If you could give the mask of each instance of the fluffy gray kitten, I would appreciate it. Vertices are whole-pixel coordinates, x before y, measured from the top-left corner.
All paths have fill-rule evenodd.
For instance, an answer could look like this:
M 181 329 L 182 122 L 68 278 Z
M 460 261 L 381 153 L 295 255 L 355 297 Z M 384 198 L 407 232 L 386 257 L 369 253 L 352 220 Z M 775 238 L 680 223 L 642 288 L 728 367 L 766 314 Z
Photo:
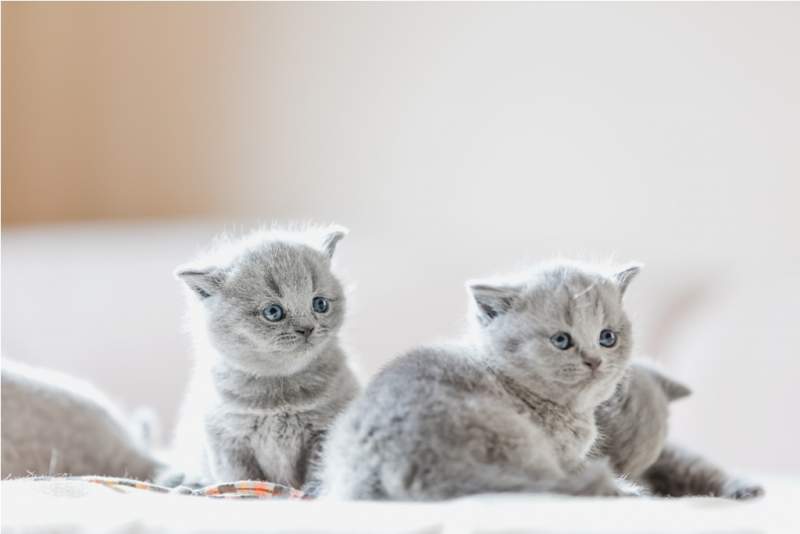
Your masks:
M 161 465 L 150 452 L 142 427 L 123 415 L 113 403 L 89 383 L 52 371 L 29 366 L 2 358 L 2 478 L 32 475 L 94 475 L 128 477 L 144 480 L 152 478 Z
M 690 391 L 687 387 L 669 378 L 654 368 L 639 362 L 633 362 L 627 374 L 619 383 L 614 395 L 596 410 L 597 423 L 600 431 L 600 437 L 596 445 L 597 454 L 609 457 L 612 466 L 617 473 L 632 479 L 638 479 L 657 459 L 664 445 L 668 430 L 669 402 L 689 395 Z
M 740 499 L 755 497 L 764 494 L 761 486 L 731 476 L 710 462 L 678 445 L 667 442 L 669 402 L 691 395 L 689 388 L 672 379 L 653 367 L 639 363 L 632 363 L 628 377 L 621 381 L 614 396 L 598 408 L 596 416 L 602 438 L 598 442 L 598 454 L 608 456 L 616 472 L 636 481 L 656 494 L 669 496 L 706 495 Z
M 336 337 L 345 318 L 345 296 L 342 285 L 331 270 L 331 260 L 338 241 L 345 235 L 345 229 L 334 227 L 293 231 L 261 230 L 236 240 L 225 240 L 209 257 L 177 270 L 177 276 L 187 284 L 193 311 L 197 362 L 177 431 L 174 451 L 178 468 L 189 476 L 181 481 L 167 475 L 161 479 L 166 483 L 202 484 L 244 480 L 266 480 L 299 488 L 311 479 L 309 469 L 318 453 L 324 435 L 333 420 L 354 397 L 359 387 Z
M 435 500 L 483 492 L 542 491 L 594 495 L 622 495 L 632 491 L 614 475 L 607 462 L 586 460 L 597 435 L 594 412 L 598 405 L 610 398 L 627 368 L 632 342 L 630 323 L 622 307 L 622 294 L 639 269 L 636 265 L 613 273 L 576 264 L 555 264 L 541 267 L 521 278 L 469 285 L 474 305 L 474 339 L 463 344 L 419 348 L 399 357 L 382 370 L 335 424 L 323 456 L 322 494 L 347 499 Z

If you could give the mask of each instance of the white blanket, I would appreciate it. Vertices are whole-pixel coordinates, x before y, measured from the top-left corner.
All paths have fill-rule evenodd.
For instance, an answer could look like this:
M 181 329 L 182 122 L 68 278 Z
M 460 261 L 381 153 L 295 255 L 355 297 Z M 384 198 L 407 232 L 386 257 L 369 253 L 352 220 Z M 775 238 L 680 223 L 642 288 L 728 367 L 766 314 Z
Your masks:
M 2 482 L 2 533 L 7 534 L 37 532 L 79 534 L 110 531 L 130 534 L 195 533 L 244 533 L 267 532 L 296 533 L 423 533 L 427 534 L 508 533 L 753 533 L 769 532 L 800 534 L 797 515 L 800 504 L 800 480 L 792 479 L 765 479 L 766 497 L 752 501 L 733 501 L 710 498 L 661 499 L 655 498 L 582 498 L 545 495 L 480 496 L 432 504 L 257 500 L 229 500 L 139 492 L 125 494 L 106 487 L 83 482 L 14 480 Z

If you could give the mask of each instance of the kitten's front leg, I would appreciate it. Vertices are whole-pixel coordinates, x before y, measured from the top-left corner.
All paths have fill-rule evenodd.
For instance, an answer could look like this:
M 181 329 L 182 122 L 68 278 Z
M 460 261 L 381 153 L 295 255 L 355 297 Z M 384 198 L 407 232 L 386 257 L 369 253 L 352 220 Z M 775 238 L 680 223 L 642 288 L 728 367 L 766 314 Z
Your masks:
M 642 479 L 652 490 L 655 494 L 666 496 L 713 496 L 737 499 L 747 499 L 764 495 L 764 489 L 760 485 L 733 478 L 719 468 L 700 456 L 674 444 L 667 443 L 655 463 L 645 471 Z
M 557 483 L 554 489 L 559 493 L 583 496 L 605 496 L 630 497 L 641 496 L 647 494 L 639 486 L 617 476 L 610 467 L 607 459 L 590 460 L 577 472 L 569 475 Z
M 302 489 L 306 494 L 315 497 L 319 495 L 321 490 L 321 473 L 323 444 L 326 434 L 326 432 L 313 432 L 305 445 L 305 454 L 301 456 L 299 469 L 303 481 Z
M 208 437 L 208 455 L 210 472 L 215 483 L 221 483 L 245 480 L 264 480 L 264 476 L 258 463 L 254 453 L 251 448 L 240 442 L 210 433 Z

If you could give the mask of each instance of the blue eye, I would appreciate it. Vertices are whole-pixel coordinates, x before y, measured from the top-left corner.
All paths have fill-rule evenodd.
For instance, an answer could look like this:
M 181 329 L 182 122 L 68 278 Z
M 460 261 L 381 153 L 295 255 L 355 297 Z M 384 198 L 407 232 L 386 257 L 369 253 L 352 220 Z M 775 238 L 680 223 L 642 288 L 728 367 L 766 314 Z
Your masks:
M 268 306 L 262 310 L 262 314 L 265 319 L 272 322 L 276 322 L 282 320 L 285 316 L 285 311 L 279 304 L 273 304 Z
M 604 347 L 609 348 L 613 347 L 617 342 L 617 334 L 609 329 L 605 329 L 600 332 L 599 340 L 599 344 Z
M 573 346 L 571 337 L 568 333 L 564 332 L 559 332 L 550 337 L 551 343 L 557 348 L 561 350 L 565 350 Z
M 326 313 L 329 309 L 330 305 L 329 300 L 324 297 L 317 296 L 312 299 L 312 308 L 314 312 L 319 313 Z

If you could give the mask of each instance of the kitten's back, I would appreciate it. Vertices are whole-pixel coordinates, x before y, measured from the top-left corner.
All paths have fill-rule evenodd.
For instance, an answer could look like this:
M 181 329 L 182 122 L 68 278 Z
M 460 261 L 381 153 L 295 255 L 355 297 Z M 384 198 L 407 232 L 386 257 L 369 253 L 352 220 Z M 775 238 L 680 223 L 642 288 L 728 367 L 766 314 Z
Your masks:
M 498 444 L 501 449 L 509 442 L 535 440 L 530 434 L 535 431 L 501 401 L 503 394 L 494 378 L 482 368 L 472 363 L 470 347 L 452 345 L 416 349 L 394 360 L 375 377 L 361 397 L 355 401 L 333 427 L 324 453 L 323 494 L 342 499 L 434 500 L 481 492 L 505 484 L 508 490 L 529 488 L 530 478 L 527 474 L 511 472 L 504 462 L 513 458 L 492 457 L 497 450 L 486 446 L 486 438 L 508 442 Z M 515 451 L 505 448 L 513 454 L 536 455 L 537 451 Z M 544 464 L 554 455 L 548 451 L 541 451 Z
M 149 452 L 131 423 L 123 417 L 109 400 L 89 384 L 58 373 L 34 368 L 4 359 L 2 366 L 2 477 L 57 474 L 118 476 L 145 479 L 152 478 L 159 464 Z

